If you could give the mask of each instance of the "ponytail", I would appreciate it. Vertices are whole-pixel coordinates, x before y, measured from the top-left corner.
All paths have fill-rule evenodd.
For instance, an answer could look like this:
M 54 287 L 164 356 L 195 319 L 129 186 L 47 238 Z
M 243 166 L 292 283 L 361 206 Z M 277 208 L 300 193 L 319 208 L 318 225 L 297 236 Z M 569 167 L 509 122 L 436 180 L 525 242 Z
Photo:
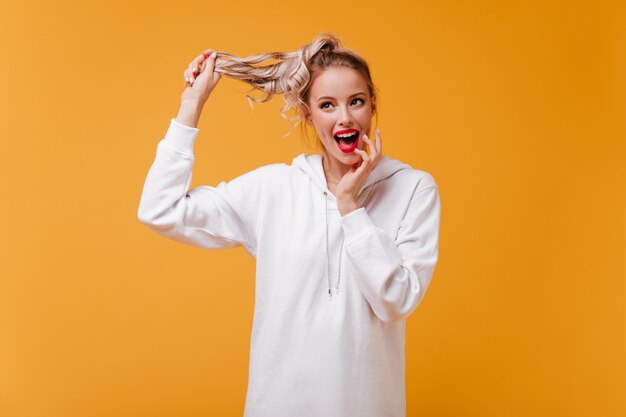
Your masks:
M 292 129 L 304 119 L 304 114 L 310 111 L 308 103 L 312 76 L 329 67 L 336 66 L 345 66 L 358 70 L 366 79 L 371 97 L 374 98 L 375 92 L 367 64 L 364 59 L 355 52 L 347 48 L 342 47 L 341 42 L 337 37 L 329 33 L 322 33 L 310 43 L 302 46 L 295 52 L 270 52 L 241 58 L 225 52 L 217 51 L 217 59 L 215 65 L 215 71 L 234 79 L 242 81 L 250 85 L 253 90 L 258 90 L 264 93 L 263 98 L 257 99 L 245 94 L 251 106 L 253 102 L 266 102 L 271 99 L 273 95 L 280 94 L 284 95 L 285 104 L 280 111 L 281 116 L 292 124 Z M 266 61 L 271 58 L 279 62 L 261 65 Z M 294 110 L 296 117 L 289 117 L 287 113 Z
M 339 46 L 340 42 L 334 35 L 325 33 L 316 38 L 312 43 L 303 46 L 294 52 L 272 52 L 254 55 L 243 58 L 221 51 L 217 52 L 218 59 L 215 65 L 215 71 L 234 79 L 242 81 L 250 85 L 253 90 L 258 90 L 264 93 L 263 97 L 259 99 L 254 98 L 247 94 L 245 95 L 252 106 L 252 101 L 259 103 L 268 101 L 276 94 L 284 94 L 285 104 L 280 111 L 282 117 L 291 122 L 297 123 L 303 118 L 299 117 L 291 118 L 287 116 L 287 111 L 299 109 L 304 111 L 300 98 L 301 94 L 307 87 L 310 81 L 310 70 L 307 64 L 316 53 L 321 50 L 333 50 Z M 261 64 L 270 59 L 278 60 L 278 62 L 264 65 L 254 65 Z

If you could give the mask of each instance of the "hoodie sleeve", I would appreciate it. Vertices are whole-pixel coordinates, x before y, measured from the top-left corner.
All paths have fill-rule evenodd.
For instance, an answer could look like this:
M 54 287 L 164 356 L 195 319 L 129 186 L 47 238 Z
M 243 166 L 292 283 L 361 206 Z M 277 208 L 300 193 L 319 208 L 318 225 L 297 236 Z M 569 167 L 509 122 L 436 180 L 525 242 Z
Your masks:
M 347 260 L 353 271 L 358 286 L 377 317 L 386 322 L 398 322 L 408 317 L 419 305 L 431 280 L 438 258 L 440 203 L 437 186 L 430 186 L 416 192 L 411 199 L 395 240 L 391 239 L 383 230 L 375 225 L 364 208 L 357 209 L 342 218 L 342 227 L 345 235 Z
M 222 182 L 217 187 L 207 186 L 199 186 L 189 191 L 194 161 L 193 146 L 199 130 L 179 123 L 175 119 L 171 119 L 170 126 L 165 136 L 158 144 L 155 159 L 147 175 L 144 185 L 137 213 L 138 219 L 156 233 L 173 240 L 208 249 L 232 248 L 242 244 L 254 257 L 256 253 L 255 222 L 250 210 L 246 211 L 245 201 L 254 199 L 258 190 L 254 170 L 229 182 Z

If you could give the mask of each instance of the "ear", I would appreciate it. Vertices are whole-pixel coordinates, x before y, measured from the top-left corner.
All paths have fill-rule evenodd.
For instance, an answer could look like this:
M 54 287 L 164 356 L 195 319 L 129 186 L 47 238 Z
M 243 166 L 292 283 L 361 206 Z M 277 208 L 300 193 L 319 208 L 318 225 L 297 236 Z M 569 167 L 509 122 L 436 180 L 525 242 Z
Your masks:
M 312 126 L 314 125 L 311 117 L 310 113 L 305 113 L 304 115 L 304 119 L 306 122 L 307 123 Z
M 372 116 L 376 113 L 377 107 L 376 102 L 376 98 L 374 97 L 371 102 L 372 112 Z

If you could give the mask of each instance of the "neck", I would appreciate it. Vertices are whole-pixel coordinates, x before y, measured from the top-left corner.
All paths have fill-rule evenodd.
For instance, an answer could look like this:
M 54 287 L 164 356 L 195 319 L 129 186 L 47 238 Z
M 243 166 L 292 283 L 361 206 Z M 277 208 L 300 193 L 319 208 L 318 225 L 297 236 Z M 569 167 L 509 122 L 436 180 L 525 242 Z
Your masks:
M 328 156 L 328 155 L 325 151 L 322 156 L 322 163 L 327 184 L 337 184 L 346 173 L 351 169 L 351 165 L 346 165 L 339 162 Z

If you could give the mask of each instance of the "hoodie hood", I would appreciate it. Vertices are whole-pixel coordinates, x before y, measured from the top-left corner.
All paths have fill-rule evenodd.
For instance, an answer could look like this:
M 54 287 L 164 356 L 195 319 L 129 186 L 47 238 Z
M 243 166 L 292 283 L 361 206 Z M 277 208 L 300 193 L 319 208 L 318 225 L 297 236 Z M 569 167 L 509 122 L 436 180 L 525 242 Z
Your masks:
M 328 192 L 327 184 L 322 163 L 322 155 L 317 154 L 309 155 L 303 153 L 294 158 L 291 165 L 298 168 L 303 172 L 311 179 L 314 184 L 319 187 L 321 191 Z M 359 191 L 359 195 L 365 189 L 371 185 L 387 178 L 399 171 L 407 169 L 412 169 L 409 165 L 383 155 L 381 159 L 369 174 L 364 183 Z

